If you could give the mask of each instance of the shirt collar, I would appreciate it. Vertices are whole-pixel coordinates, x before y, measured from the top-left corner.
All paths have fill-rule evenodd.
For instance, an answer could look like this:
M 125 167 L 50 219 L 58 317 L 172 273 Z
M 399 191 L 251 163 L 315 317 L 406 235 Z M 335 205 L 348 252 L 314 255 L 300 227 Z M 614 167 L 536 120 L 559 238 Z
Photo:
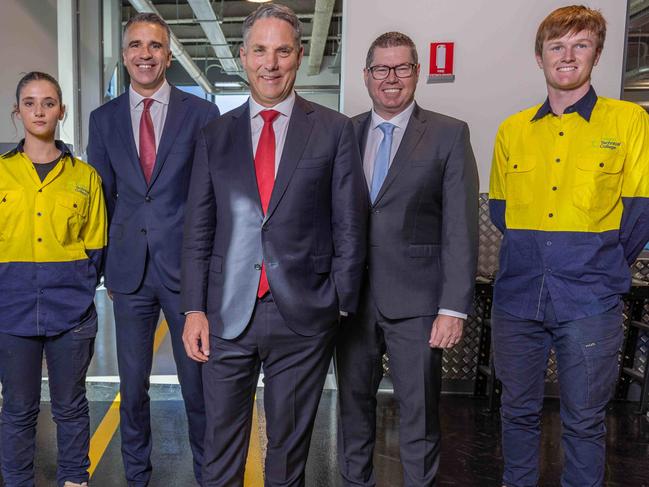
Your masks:
M 296 96 L 294 91 L 291 91 L 288 97 L 276 105 L 272 107 L 267 107 L 263 106 L 256 102 L 252 96 L 249 97 L 249 102 L 250 116 L 251 120 L 258 116 L 261 111 L 272 109 L 277 111 L 281 114 L 287 117 L 290 117 L 292 111 L 295 103 Z
M 372 109 L 371 116 L 371 128 L 375 129 L 382 123 L 386 122 L 392 124 L 401 129 L 405 129 L 412 114 L 414 110 L 415 104 L 414 99 L 404 110 L 389 120 L 385 120 Z
M 61 158 L 68 156 L 73 158 L 72 152 L 68 146 L 63 142 L 59 140 L 55 140 L 55 144 L 56 148 L 62 152 Z M 5 158 L 10 157 L 19 153 L 24 153 L 24 146 L 25 140 L 23 137 L 14 149 L 7 153 L 3 157 Z
M 580 99 L 575 103 L 564 110 L 565 115 L 566 114 L 577 112 L 582 118 L 589 122 L 598 98 L 594 89 L 591 84 L 588 92 Z M 553 114 L 548 97 L 533 117 L 531 121 L 537 121 L 549 114 Z
M 146 98 L 150 98 L 162 104 L 167 105 L 169 104 L 170 95 L 171 91 L 171 87 L 165 78 L 163 83 L 158 90 L 149 97 L 145 97 L 135 91 L 131 84 L 129 88 L 129 98 L 130 106 L 131 110 L 135 109 Z

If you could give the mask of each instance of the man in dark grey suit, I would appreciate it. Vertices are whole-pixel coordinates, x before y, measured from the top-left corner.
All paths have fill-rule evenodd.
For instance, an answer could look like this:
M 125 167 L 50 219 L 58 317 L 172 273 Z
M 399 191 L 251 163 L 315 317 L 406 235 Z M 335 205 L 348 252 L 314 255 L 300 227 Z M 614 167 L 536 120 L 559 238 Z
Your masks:
M 353 118 L 371 202 L 368 241 L 368 265 L 358 314 L 343 324 L 336 351 L 340 413 L 338 445 L 339 466 L 345 485 L 376 486 L 372 461 L 375 439 L 376 395 L 382 375 L 382 354 L 387 351 L 390 362 L 390 372 L 400 409 L 400 450 L 405 486 L 434 486 L 438 469 L 440 437 L 438 406 L 441 383 L 442 350 L 457 344 L 461 338 L 464 321 L 471 308 L 477 259 L 478 229 L 478 176 L 466 123 L 419 107 L 413 100 L 420 68 L 414 43 L 404 34 L 391 32 L 378 37 L 370 47 L 364 72 L 365 83 L 373 103 L 373 110 Z
M 260 367 L 264 369 L 267 446 L 265 474 L 266 486 L 303 486 L 305 466 L 315 414 L 333 350 L 339 315 L 356 311 L 364 261 L 367 208 L 360 156 L 351 121 L 342 115 L 296 96 L 293 87 L 302 56 L 299 20 L 288 7 L 268 3 L 260 7 L 245 20 L 240 58 L 250 81 L 251 97 L 246 103 L 205 127 L 200 137 L 193 169 L 183 243 L 182 296 L 187 316 L 183 338 L 189 357 L 204 363 L 203 374 L 207 420 L 203 474 L 204 487 L 243 485 L 253 403 Z

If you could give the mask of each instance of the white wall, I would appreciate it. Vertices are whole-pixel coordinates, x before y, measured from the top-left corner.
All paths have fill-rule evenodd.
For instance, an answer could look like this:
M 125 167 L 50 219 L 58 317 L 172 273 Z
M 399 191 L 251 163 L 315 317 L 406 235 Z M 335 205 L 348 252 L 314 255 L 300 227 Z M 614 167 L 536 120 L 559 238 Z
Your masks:
M 378 35 L 391 30 L 401 31 L 412 37 L 418 48 L 422 70 L 415 98 L 422 107 L 464 119 L 470 124 L 472 142 L 480 171 L 481 191 L 487 190 L 493 140 L 500 122 L 509 115 L 544 100 L 546 96 L 544 78 L 534 59 L 534 41 L 538 24 L 552 9 L 573 3 L 584 3 L 591 7 L 600 9 L 608 22 L 608 32 L 604 52 L 593 76 L 593 83 L 599 95 L 619 98 L 621 91 L 627 3 L 623 0 L 594 0 L 575 2 L 568 0 L 466 0 L 460 1 L 442 0 L 345 0 L 343 20 L 342 109 L 349 116 L 368 110 L 372 105 L 363 83 L 362 72 L 368 47 Z M 455 82 L 447 84 L 427 84 L 430 42 L 455 42 Z
M 16 130 L 11 122 L 10 116 L 15 100 L 15 90 L 17 82 L 24 73 L 35 70 L 44 71 L 56 77 L 58 69 L 57 58 L 57 27 L 56 0 L 1 0 L 0 25 L 0 64 L 1 68 L 0 73 L 0 142 L 15 142 L 23 136 L 19 121 Z

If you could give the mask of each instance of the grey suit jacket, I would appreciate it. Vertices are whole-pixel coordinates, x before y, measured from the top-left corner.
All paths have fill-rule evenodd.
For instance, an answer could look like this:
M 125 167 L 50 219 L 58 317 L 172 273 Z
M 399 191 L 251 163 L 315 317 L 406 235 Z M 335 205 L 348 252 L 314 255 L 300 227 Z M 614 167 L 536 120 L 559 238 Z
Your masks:
M 380 192 L 370 210 L 368 238 L 368 279 L 376 304 L 383 315 L 391 319 L 400 319 L 418 316 L 436 315 L 439 307 L 469 314 L 471 310 L 477 264 L 479 187 L 476 164 L 470 143 L 468 125 L 464 122 L 416 106 Z M 371 118 L 371 111 L 357 116 L 353 120 L 361 153 L 363 155 Z
M 192 174 L 184 233 L 182 275 L 182 300 L 184 309 L 206 311 L 212 334 L 228 339 L 236 337 L 246 328 L 255 305 L 262 260 L 265 264 L 271 292 L 281 314 L 291 329 L 304 336 L 314 335 L 336 325 L 340 310 L 355 312 L 358 303 L 365 253 L 367 209 L 361 161 L 351 122 L 346 116 L 307 101 L 297 96 L 290 120 L 282 156 L 266 216 L 262 211 L 255 175 L 248 102 L 205 127 L 199 140 Z

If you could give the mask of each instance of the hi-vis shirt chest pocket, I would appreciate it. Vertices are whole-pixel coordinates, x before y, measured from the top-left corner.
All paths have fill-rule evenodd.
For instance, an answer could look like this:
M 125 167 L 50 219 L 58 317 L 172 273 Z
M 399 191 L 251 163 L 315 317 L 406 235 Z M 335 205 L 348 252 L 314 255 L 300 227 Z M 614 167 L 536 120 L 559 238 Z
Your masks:
M 0 190 L 0 241 L 5 241 L 10 239 L 15 233 L 18 225 L 20 225 L 22 212 L 23 190 Z
M 78 242 L 81 230 L 87 219 L 88 211 L 88 197 L 80 193 L 64 192 L 60 192 L 55 195 L 55 200 L 54 217 L 52 222 L 55 235 L 58 241 L 63 245 Z
M 505 169 L 506 185 L 506 196 L 507 208 L 523 208 L 529 206 L 533 201 L 534 176 L 536 165 L 536 160 L 528 157 L 516 157 L 512 156 L 508 161 Z
M 608 210 L 617 205 L 621 196 L 625 155 L 614 151 L 608 152 L 594 152 L 580 157 L 577 161 L 572 194 L 573 198 L 573 205 L 585 211 L 597 211 Z

